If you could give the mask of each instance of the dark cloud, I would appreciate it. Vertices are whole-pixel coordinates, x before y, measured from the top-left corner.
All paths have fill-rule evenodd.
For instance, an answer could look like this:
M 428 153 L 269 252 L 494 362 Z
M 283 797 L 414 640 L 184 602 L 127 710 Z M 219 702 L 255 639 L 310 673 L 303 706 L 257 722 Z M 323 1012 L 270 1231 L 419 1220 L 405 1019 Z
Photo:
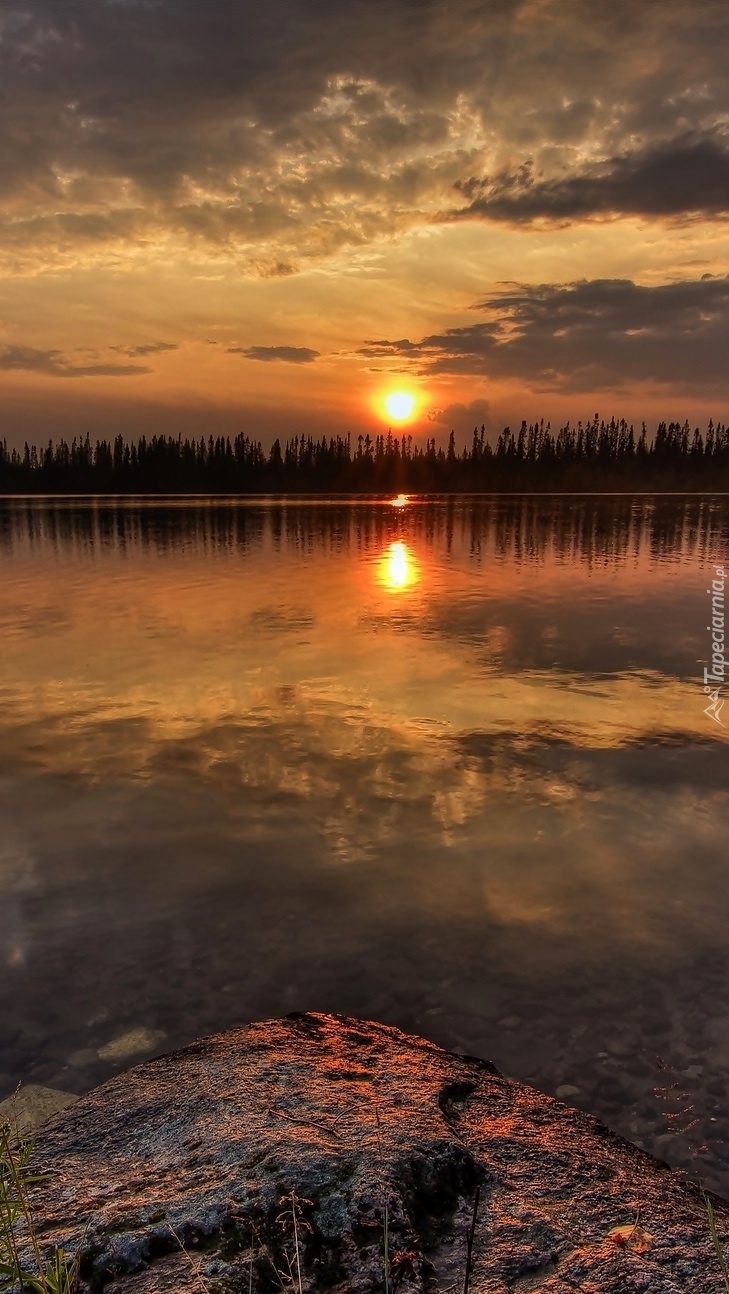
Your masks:
M 255 346 L 249 347 L 233 346 L 227 348 L 227 353 L 240 355 L 248 359 L 266 362 L 283 362 L 301 364 L 313 363 L 321 353 L 308 347 L 278 346 Z
M 153 372 L 149 367 L 141 365 L 94 364 L 86 365 L 73 364 L 60 350 L 53 349 L 45 350 L 22 346 L 12 345 L 0 350 L 0 370 L 17 370 L 28 371 L 60 378 L 76 378 L 90 376 L 113 377 L 126 377 L 147 374 Z
M 487 316 L 487 321 L 449 329 L 414 342 L 409 340 L 370 342 L 359 352 L 369 358 L 405 360 L 418 373 L 477 374 L 492 378 L 516 377 L 530 380 L 537 386 L 562 391 L 617 389 L 625 382 L 648 381 L 699 391 L 725 389 L 726 357 L 729 352 L 729 278 L 716 277 L 648 287 L 626 280 L 594 280 L 561 285 L 506 285 L 477 305 Z
M 472 179 L 457 182 L 456 188 L 471 200 L 467 206 L 456 213 L 459 218 L 473 216 L 516 222 L 527 222 L 540 218 L 564 221 L 604 214 L 628 214 L 645 216 L 722 215 L 729 213 L 729 145 L 720 137 L 697 138 L 687 137 L 618 156 L 588 168 L 583 173 L 544 180 L 535 176 L 533 163 L 527 161 L 513 171 L 505 170 L 491 179 Z
M 540 214 L 566 219 L 611 210 L 659 216 L 698 211 L 717 216 L 726 210 L 727 163 L 723 133 L 729 110 L 729 81 L 725 73 L 729 12 L 724 0 L 615 0 L 606 6 L 580 0 L 410 0 L 274 0 L 211 5 L 205 0 L 127 0 L 108 3 L 79 0 L 17 0 L 0 15 L 0 76 L 4 94 L 0 163 L 0 248 L 10 269 L 32 257 L 44 264 L 81 245 L 95 254 L 109 244 L 149 245 L 168 234 L 236 261 L 245 273 L 287 274 L 308 258 L 392 234 L 462 207 L 464 191 L 472 214 L 522 220 Z
M 455 402 L 444 407 L 431 410 L 428 414 L 428 420 L 439 428 L 445 427 L 462 434 L 471 432 L 475 426 L 481 426 L 489 423 L 490 403 L 487 399 L 477 399 L 467 404 L 460 402 Z
M 176 344 L 165 342 L 156 342 L 152 343 L 140 344 L 128 347 L 114 347 L 110 348 L 123 350 L 123 353 L 131 357 L 142 357 L 166 352 L 175 351 L 180 348 Z

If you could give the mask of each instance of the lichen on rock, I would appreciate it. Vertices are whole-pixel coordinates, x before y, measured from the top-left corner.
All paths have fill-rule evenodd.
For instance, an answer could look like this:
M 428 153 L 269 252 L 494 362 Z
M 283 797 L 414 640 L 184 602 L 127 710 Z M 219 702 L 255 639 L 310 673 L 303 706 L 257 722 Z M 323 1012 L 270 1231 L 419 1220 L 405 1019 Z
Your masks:
M 464 1289 L 468 1238 L 479 1199 L 473 1238 L 470 1294 L 534 1290 L 554 1294 L 722 1294 L 700 1190 L 589 1117 L 502 1076 L 486 1061 L 446 1053 L 427 1041 L 379 1024 L 319 1014 L 304 1014 L 256 1024 L 199 1041 L 176 1053 L 142 1064 L 104 1084 L 45 1125 L 36 1150 L 37 1165 L 54 1171 L 36 1197 L 41 1241 L 81 1252 L 82 1290 L 121 1294 L 298 1290 L 333 1291 L 368 1294 L 387 1287 L 401 1292 Z M 729 1234 L 729 1205 L 715 1201 L 718 1229 Z

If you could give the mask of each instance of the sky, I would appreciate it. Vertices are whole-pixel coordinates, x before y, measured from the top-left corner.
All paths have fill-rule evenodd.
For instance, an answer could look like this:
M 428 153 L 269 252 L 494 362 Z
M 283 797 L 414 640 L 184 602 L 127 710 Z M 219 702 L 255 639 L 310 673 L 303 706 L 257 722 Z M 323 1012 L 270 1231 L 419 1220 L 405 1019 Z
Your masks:
M 391 425 L 418 438 L 466 436 L 484 422 L 490 433 L 542 417 L 555 423 L 602 414 L 655 425 L 662 418 L 702 424 L 729 415 L 729 7 L 720 0 L 358 0 L 4 0 L 0 16 L 0 430 L 11 444 L 77 435 L 246 434 L 267 443 L 296 434 L 375 434 Z M 405 391 L 414 400 L 412 416 L 397 425 L 386 409 L 387 395 Z

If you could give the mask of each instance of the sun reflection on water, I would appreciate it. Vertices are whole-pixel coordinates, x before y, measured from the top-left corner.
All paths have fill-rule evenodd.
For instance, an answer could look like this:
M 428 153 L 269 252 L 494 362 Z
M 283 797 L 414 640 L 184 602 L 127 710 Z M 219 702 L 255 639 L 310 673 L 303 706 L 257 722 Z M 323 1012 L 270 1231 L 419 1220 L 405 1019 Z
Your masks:
M 379 569 L 379 579 L 381 584 L 390 591 L 397 592 L 413 587 L 418 581 L 419 575 L 416 560 L 404 542 L 398 541 L 391 543 L 380 560 Z

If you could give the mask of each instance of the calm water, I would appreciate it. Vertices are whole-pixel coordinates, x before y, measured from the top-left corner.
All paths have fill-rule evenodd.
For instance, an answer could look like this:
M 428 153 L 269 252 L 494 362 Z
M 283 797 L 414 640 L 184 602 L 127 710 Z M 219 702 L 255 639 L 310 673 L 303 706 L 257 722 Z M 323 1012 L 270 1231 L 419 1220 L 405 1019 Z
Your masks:
M 729 501 L 565 499 L 386 503 L 4 503 L 0 505 L 0 967 L 0 1097 L 21 1079 L 82 1091 L 144 1056 L 239 1022 L 309 1007 L 372 1016 L 493 1060 L 501 1069 L 594 1112 L 627 1135 L 729 1192 L 729 732 L 702 712 L 712 567 L 729 558 Z

